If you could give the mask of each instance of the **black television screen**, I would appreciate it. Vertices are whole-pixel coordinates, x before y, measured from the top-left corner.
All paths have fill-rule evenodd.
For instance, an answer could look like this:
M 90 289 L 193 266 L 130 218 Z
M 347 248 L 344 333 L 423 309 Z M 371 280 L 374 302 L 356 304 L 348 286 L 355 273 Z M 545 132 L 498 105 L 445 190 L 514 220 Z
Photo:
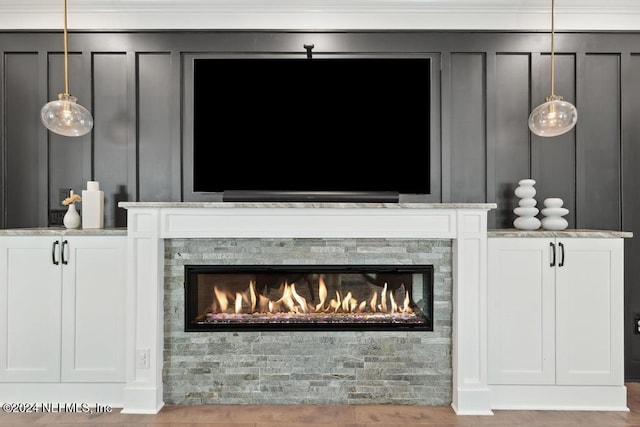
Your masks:
M 430 59 L 422 57 L 370 57 L 312 58 L 210 58 L 194 60 L 194 129 L 193 192 L 224 193 L 224 200 L 349 200 L 388 200 L 389 195 L 396 200 L 399 194 L 430 194 Z

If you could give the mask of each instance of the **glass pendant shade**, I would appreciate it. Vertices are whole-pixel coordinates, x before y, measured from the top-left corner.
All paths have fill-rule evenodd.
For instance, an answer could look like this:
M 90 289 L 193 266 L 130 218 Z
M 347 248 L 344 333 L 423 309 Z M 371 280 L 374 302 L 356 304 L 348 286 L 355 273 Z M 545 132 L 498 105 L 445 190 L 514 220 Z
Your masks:
M 47 103 L 41 110 L 41 119 L 45 127 L 53 132 L 61 135 L 75 137 L 84 135 L 91 131 L 93 127 L 93 119 L 91 113 L 85 108 L 77 103 L 77 98 L 68 94 L 58 94 L 58 100 Z
M 546 98 L 545 102 L 534 109 L 529 116 L 528 124 L 531 131 L 535 134 L 542 137 L 554 137 L 568 132 L 575 127 L 577 120 L 577 111 L 574 105 L 566 101 L 560 96 L 551 96 Z
M 69 94 L 68 52 L 67 4 L 67 0 L 63 0 L 64 14 L 63 40 L 64 44 L 64 74 L 65 92 L 58 95 L 58 100 L 49 102 L 42 107 L 41 112 L 41 120 L 46 128 L 55 133 L 65 136 L 75 137 L 82 136 L 90 132 L 93 127 L 93 118 L 90 112 L 84 107 L 77 103 L 77 98 Z
M 577 110 L 574 105 L 564 100 L 562 96 L 555 95 L 554 91 L 555 79 L 555 21 L 554 17 L 555 5 L 555 0 L 551 0 L 551 95 L 546 98 L 544 103 L 536 107 L 529 116 L 528 123 L 529 129 L 536 135 L 543 137 L 552 137 L 564 134 L 574 128 L 577 122 Z

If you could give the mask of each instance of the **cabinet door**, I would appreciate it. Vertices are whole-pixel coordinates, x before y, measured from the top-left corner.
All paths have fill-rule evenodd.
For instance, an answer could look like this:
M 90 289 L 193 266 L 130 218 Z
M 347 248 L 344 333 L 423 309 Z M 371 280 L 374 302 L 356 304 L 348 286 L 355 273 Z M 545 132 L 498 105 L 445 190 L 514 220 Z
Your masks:
M 623 385 L 623 239 L 575 239 L 558 239 L 560 263 L 556 270 L 557 316 L 557 383 L 576 385 Z
M 552 258 L 551 240 L 536 238 L 489 238 L 488 243 L 488 379 L 490 384 L 554 384 L 555 378 L 554 287 L 553 267 L 550 266 Z
M 57 237 L 31 236 L 2 236 L 0 240 L 0 382 L 57 382 L 60 378 L 61 301 L 61 265 L 55 265 L 53 257 L 59 260 L 59 243 Z
M 62 382 L 123 382 L 125 378 L 125 333 L 124 328 L 125 306 L 125 260 L 126 236 L 73 236 L 67 238 L 64 247 L 65 259 L 69 261 L 63 268 L 63 293 L 62 378 Z

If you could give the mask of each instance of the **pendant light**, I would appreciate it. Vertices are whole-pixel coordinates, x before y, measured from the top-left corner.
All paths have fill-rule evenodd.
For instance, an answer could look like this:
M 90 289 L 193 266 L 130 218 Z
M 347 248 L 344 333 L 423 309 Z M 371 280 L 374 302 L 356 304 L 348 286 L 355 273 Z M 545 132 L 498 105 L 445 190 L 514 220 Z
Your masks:
M 575 106 L 564 100 L 562 96 L 556 95 L 554 91 L 555 58 L 554 47 L 554 38 L 555 34 L 554 19 L 555 0 L 551 0 L 552 4 L 551 23 L 551 95 L 545 99 L 545 102 L 534 109 L 529 116 L 528 123 L 530 130 L 535 134 L 542 137 L 551 137 L 561 135 L 570 131 L 575 125 L 577 121 L 577 111 Z
M 68 57 L 67 11 L 67 0 L 64 0 L 64 68 L 65 92 L 58 95 L 58 100 L 49 102 L 41 109 L 41 119 L 45 127 L 55 133 L 65 136 L 75 137 L 84 135 L 91 131 L 93 127 L 93 118 L 90 112 L 84 107 L 77 103 L 77 98 L 69 94 Z

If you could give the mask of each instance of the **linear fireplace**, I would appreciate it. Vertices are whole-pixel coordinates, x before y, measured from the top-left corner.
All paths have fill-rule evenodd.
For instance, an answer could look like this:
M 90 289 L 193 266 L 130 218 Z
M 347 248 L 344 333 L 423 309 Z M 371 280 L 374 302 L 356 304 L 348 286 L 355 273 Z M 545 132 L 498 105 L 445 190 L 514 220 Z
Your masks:
M 185 265 L 185 331 L 313 330 L 433 330 L 433 265 L 396 266 L 392 265 L 250 265 Z

